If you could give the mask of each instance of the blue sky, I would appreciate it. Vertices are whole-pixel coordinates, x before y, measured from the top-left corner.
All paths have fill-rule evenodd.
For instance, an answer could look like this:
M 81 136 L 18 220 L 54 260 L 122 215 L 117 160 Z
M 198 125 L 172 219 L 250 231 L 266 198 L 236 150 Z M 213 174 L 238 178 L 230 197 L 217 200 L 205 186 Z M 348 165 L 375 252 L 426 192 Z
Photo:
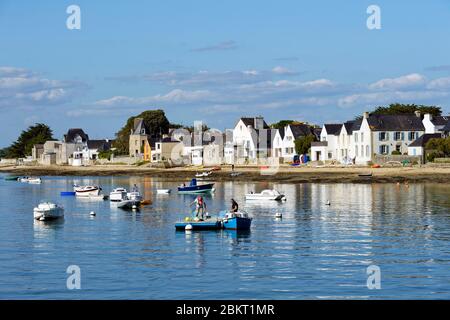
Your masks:
M 239 116 L 264 115 L 269 123 L 284 119 L 296 119 L 318 124 L 344 121 L 375 107 L 395 102 L 440 105 L 447 114 L 450 110 L 450 1 L 442 0 L 422 1 L 366 1 L 362 0 L 332 1 L 234 1 L 193 0 L 189 1 L 42 1 L 0 0 L 0 109 L 2 122 L 0 140 L 0 148 L 9 145 L 25 127 L 36 122 L 48 123 L 58 139 L 70 127 L 83 127 L 92 138 L 112 138 L 128 117 L 148 109 L 163 108 L 172 122 L 189 124 L 201 119 L 217 129 L 231 128 Z M 81 30 L 67 30 L 66 25 L 66 7 L 76 3 L 81 9 Z M 381 30 L 370 30 L 366 27 L 367 7 L 376 3 L 381 9 Z

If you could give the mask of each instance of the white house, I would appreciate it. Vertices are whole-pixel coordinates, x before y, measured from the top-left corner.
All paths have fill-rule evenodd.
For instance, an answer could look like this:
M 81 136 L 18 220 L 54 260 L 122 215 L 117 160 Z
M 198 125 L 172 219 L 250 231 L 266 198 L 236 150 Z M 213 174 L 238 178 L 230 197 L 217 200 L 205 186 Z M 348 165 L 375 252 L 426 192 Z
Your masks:
M 336 124 L 325 124 L 322 129 L 321 134 L 320 143 L 312 143 L 311 156 L 312 161 L 318 161 L 334 160 L 344 163 L 353 162 L 357 164 L 367 164 L 370 160 L 372 162 L 374 154 L 389 155 L 393 152 L 403 154 L 408 154 L 408 146 L 414 141 L 424 134 L 425 128 L 421 119 L 420 113 L 411 114 L 389 115 L 378 115 L 365 112 L 362 118 L 354 121 L 350 121 L 340 125 Z
M 260 157 L 270 157 L 272 152 L 271 148 L 272 140 L 272 131 L 262 117 L 255 117 L 253 118 L 240 118 L 233 130 L 233 141 L 234 155 L 235 159 L 242 161 L 255 161 Z M 227 152 L 230 152 L 230 147 L 228 144 L 227 148 Z
M 339 149 L 339 136 L 342 128 L 342 124 L 324 124 L 321 131 L 320 136 L 320 143 L 318 142 L 312 143 L 311 148 L 311 161 L 318 161 L 337 160 L 337 157 Z
M 425 114 L 423 120 L 422 120 L 425 130 L 425 134 L 443 133 L 444 127 L 448 124 L 450 120 L 450 116 L 433 116 L 430 114 Z
M 283 128 L 283 135 L 281 153 L 281 157 L 283 157 L 285 161 L 292 161 L 295 154 L 296 156 L 295 145 L 295 140 L 310 135 L 315 135 L 312 127 L 306 124 L 291 124 Z M 275 140 L 277 139 L 277 135 L 275 135 Z

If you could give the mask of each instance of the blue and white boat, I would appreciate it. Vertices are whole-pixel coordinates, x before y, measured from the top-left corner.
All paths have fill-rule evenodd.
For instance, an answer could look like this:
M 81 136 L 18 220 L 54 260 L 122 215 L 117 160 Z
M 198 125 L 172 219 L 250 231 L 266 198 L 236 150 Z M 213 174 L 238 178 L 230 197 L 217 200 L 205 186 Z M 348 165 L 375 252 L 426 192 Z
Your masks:
M 251 224 L 252 218 L 248 217 L 248 214 L 244 212 L 228 212 L 222 220 L 222 225 L 224 229 L 241 230 L 249 230 L 251 226 Z
M 189 186 L 179 186 L 178 189 L 178 193 L 203 193 L 214 192 L 214 183 L 204 184 L 200 184 L 202 185 L 197 184 L 197 179 L 193 178 L 195 179 L 192 179 Z

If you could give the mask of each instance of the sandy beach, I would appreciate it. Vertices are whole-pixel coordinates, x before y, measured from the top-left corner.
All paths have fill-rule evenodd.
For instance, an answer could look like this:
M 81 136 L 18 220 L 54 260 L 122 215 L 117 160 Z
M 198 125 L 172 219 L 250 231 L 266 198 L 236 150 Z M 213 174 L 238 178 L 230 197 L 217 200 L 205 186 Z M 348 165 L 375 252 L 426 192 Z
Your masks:
M 380 168 L 358 167 L 294 167 L 283 165 L 277 168 L 263 168 L 255 166 L 236 166 L 235 171 L 241 173 L 237 176 L 231 177 L 231 166 L 222 166 L 221 171 L 216 171 L 209 177 L 203 180 L 230 181 L 274 181 L 288 183 L 327 182 L 328 183 L 370 183 L 393 182 L 422 182 L 445 183 L 450 182 L 450 166 L 440 167 L 386 167 Z M 170 180 L 190 179 L 198 172 L 205 171 L 209 168 L 186 167 L 163 169 L 143 166 L 125 165 L 98 165 L 82 167 L 60 166 L 0 166 L 0 172 L 18 175 L 49 176 L 96 176 L 119 175 L 140 175 L 160 177 Z M 362 177 L 358 175 L 371 173 L 372 177 Z

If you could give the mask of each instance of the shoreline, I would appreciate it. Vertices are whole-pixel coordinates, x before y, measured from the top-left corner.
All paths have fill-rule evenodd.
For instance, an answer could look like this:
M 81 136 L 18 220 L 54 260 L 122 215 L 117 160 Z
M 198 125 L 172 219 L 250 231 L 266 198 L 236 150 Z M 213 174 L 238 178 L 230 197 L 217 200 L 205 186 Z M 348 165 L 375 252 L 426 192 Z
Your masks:
M 404 182 L 417 183 L 421 182 L 450 183 L 450 167 L 386 167 L 380 168 L 358 167 L 300 167 L 280 166 L 276 174 L 268 175 L 257 166 L 236 166 L 234 171 L 242 173 L 234 178 L 230 176 L 231 170 L 230 166 L 225 166 L 219 171 L 215 171 L 210 177 L 198 179 L 206 181 L 210 180 L 221 181 L 269 181 L 287 183 L 389 183 Z M 208 168 L 188 167 L 163 169 L 162 168 L 139 167 L 131 165 L 97 165 L 85 167 L 55 166 L 6 166 L 0 167 L 0 172 L 12 175 L 37 176 L 108 176 L 112 175 L 131 176 L 139 175 L 155 177 L 163 177 L 169 180 L 180 180 L 193 178 L 196 172 L 206 171 Z M 357 175 L 371 173 L 373 177 L 361 177 Z

